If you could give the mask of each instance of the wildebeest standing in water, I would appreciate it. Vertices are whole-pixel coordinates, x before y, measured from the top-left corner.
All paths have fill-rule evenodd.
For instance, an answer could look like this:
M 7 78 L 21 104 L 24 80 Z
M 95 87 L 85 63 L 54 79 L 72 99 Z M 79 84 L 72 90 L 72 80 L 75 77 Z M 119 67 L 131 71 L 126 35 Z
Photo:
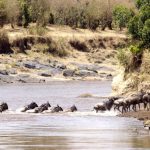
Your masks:
M 103 111 L 109 110 L 110 111 L 113 105 L 115 100 L 119 99 L 121 97 L 115 96 L 117 97 L 112 97 L 108 98 L 108 100 L 101 103 L 96 104 L 93 109 L 97 111 L 96 112 L 100 111 L 104 112 Z

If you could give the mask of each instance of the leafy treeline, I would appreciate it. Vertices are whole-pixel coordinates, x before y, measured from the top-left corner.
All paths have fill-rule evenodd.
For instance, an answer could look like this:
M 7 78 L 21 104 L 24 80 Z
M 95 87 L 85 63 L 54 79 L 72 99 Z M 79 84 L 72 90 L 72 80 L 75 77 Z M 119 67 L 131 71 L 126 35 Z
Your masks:
M 105 1 L 101 0 L 0 0 L 0 26 L 2 27 L 4 24 L 11 23 L 11 25 L 14 29 L 14 25 L 18 25 L 21 26 L 26 27 L 31 23 L 37 23 L 38 26 L 42 26 L 43 27 L 47 25 L 47 24 L 51 24 L 68 25 L 75 28 L 88 28 L 94 30 L 98 27 L 99 27 L 103 30 L 107 27 L 111 28 L 112 30 L 113 14 L 113 10 L 115 6 L 119 3 L 120 5 L 120 3 L 125 6 L 132 7 L 133 3 L 126 0 L 109 0 Z M 120 28 L 124 27 L 124 24 L 120 23 L 119 24 Z M 118 22 L 115 23 L 118 24 Z
M 134 17 L 130 20 L 128 28 L 130 33 L 132 34 L 133 38 L 138 40 L 141 41 L 141 46 L 146 46 L 146 48 L 150 47 L 150 0 L 137 0 L 136 3 L 136 5 L 139 11 L 138 12 Z
M 118 7 L 122 9 L 118 9 L 116 6 L 114 17 L 115 15 L 115 18 L 119 23 L 123 21 L 123 23 L 126 22 L 122 25 L 127 27 L 129 32 L 132 36 L 132 40 L 131 43 L 128 48 L 122 49 L 118 54 L 118 58 L 122 66 L 123 65 L 125 67 L 125 71 L 128 72 L 132 72 L 137 69 L 139 69 L 142 63 L 143 59 L 143 55 L 145 52 L 145 50 L 150 50 L 150 0 L 136 0 L 136 3 L 137 11 L 135 14 L 129 15 L 129 11 L 127 8 L 126 12 L 125 9 L 120 7 Z M 124 11 L 125 13 L 121 13 Z

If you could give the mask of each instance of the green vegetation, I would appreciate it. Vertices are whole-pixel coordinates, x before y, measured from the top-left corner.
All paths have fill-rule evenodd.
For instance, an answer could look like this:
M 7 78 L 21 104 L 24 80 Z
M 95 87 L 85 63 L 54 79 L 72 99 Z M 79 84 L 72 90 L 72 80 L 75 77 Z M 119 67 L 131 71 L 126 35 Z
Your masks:
M 133 11 L 121 5 L 119 5 L 115 7 L 113 11 L 113 13 L 114 21 L 118 28 L 119 27 L 121 31 L 123 27 L 127 27 L 129 20 L 133 17 L 134 13 Z
M 136 12 L 133 17 L 132 14 L 129 18 L 128 16 L 129 19 L 124 19 L 124 22 L 122 19 L 125 18 L 124 15 L 128 14 L 127 12 L 129 11 L 125 10 L 127 11 L 122 11 L 126 9 L 122 7 L 121 7 L 118 8 L 118 5 L 115 11 L 115 12 L 118 11 L 118 15 L 117 14 L 114 14 L 116 18 L 117 19 L 119 20 L 119 24 L 122 21 L 124 24 L 125 20 L 127 20 L 125 25 L 127 26 L 129 32 L 132 36 L 133 39 L 132 39 L 130 47 L 125 50 L 119 51 L 118 55 L 118 59 L 119 59 L 121 65 L 124 66 L 126 72 L 132 72 L 135 70 L 139 69 L 143 63 L 144 59 L 143 60 L 143 55 L 145 55 L 145 51 L 148 50 L 150 50 L 150 1 L 148 0 L 136 0 L 137 12 Z M 129 55 L 131 56 L 132 54 L 132 57 L 130 57 L 131 61 L 130 62 L 128 57 Z M 118 16 L 118 18 L 117 18 L 116 16 Z M 121 17 L 121 19 L 120 19 L 119 17 Z M 128 55 L 125 54 L 129 53 L 128 54 Z

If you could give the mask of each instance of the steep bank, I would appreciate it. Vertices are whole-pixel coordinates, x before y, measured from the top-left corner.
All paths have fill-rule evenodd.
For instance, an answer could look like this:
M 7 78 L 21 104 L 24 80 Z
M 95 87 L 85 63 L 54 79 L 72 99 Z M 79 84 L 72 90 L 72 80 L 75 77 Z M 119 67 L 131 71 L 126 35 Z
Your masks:
M 30 29 L 24 29 L 20 28 L 12 29 L 6 25 L 5 32 L 7 32 L 9 39 L 10 50 L 14 52 L 10 54 L 0 54 L 0 82 L 5 83 L 12 83 L 21 82 L 25 83 L 36 82 L 47 82 L 53 80 L 110 80 L 115 75 L 117 62 L 116 57 L 116 50 L 120 47 L 124 46 L 128 40 L 124 32 L 110 31 L 111 30 L 103 31 L 99 31 L 93 32 L 89 30 L 77 29 L 73 29 L 69 27 L 65 26 L 62 27 L 58 26 L 50 26 L 46 28 L 45 34 L 40 36 L 31 34 Z
M 149 92 L 150 90 L 150 52 L 149 50 L 145 50 L 142 59 L 142 63 L 138 69 L 134 71 L 129 73 L 125 73 L 125 69 L 122 67 L 117 67 L 119 68 L 117 76 L 114 77 L 112 84 L 113 94 L 116 95 L 116 94 L 121 95 L 128 95 L 134 92 L 140 91 L 141 89 L 145 91 L 145 92 Z

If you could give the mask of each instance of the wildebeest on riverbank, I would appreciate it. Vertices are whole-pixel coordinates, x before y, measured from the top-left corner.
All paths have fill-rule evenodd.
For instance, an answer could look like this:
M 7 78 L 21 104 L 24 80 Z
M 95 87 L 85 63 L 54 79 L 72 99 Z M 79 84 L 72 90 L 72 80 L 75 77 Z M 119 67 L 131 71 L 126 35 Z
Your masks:
M 115 97 L 109 98 L 110 99 L 101 103 L 99 103 L 94 106 L 94 110 L 96 110 L 96 112 L 101 111 L 103 111 L 110 110 L 113 106 L 114 110 L 117 110 L 122 113 L 130 111 L 134 111 L 141 110 L 141 104 L 143 104 L 143 108 L 148 110 L 150 109 L 150 93 L 146 93 L 142 91 L 140 92 L 139 92 L 135 94 L 133 94 L 127 97 L 118 97 L 118 96 L 114 98 Z

